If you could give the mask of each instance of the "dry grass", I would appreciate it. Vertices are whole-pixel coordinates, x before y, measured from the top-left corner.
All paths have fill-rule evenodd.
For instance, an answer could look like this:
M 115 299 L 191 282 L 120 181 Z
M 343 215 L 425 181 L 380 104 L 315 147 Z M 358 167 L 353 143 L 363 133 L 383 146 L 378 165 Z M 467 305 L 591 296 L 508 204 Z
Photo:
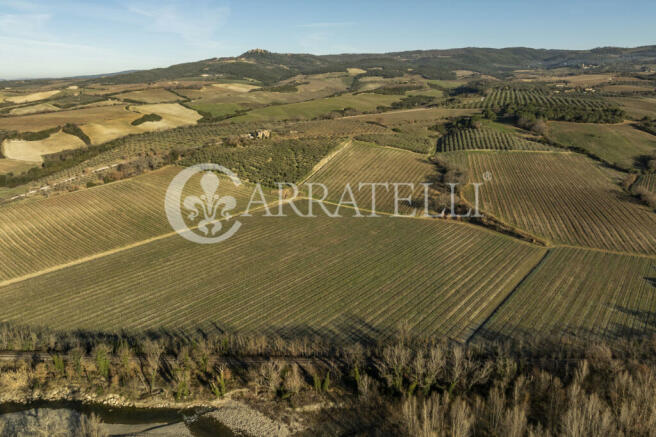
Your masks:
M 117 105 L 115 106 L 105 106 L 71 110 L 64 110 L 50 113 L 5 117 L 0 117 L 0 129 L 22 131 L 38 131 L 64 125 L 67 123 L 77 124 L 79 126 L 89 123 L 96 123 L 101 124 L 113 120 L 126 120 L 130 122 L 140 116 L 133 112 L 127 111 L 123 105 Z
M 358 68 L 347 68 L 347 71 L 349 75 L 357 75 L 366 73 L 368 71 Z
M 4 158 L 0 158 L 0 174 L 12 173 L 16 175 L 28 170 L 33 167 L 40 164 L 37 162 L 32 163 L 23 161 L 15 160 Z
M 46 139 L 37 141 L 14 140 L 5 140 L 2 144 L 2 152 L 4 156 L 10 159 L 21 161 L 33 162 L 42 162 L 42 155 L 59 152 L 65 150 L 81 148 L 86 146 L 84 142 L 76 136 L 59 131 L 59 132 L 52 134 Z
M 159 88 L 152 88 L 150 89 L 133 91 L 120 94 L 113 96 L 113 98 L 122 99 L 127 99 L 151 104 L 158 103 L 176 102 L 181 99 L 179 96 L 165 89 Z
M 51 97 L 61 92 L 58 90 L 53 90 L 49 91 L 45 91 L 33 93 L 25 95 L 6 97 L 5 100 L 10 102 L 19 104 L 20 103 L 27 103 L 46 99 Z
M 42 103 L 28 106 L 11 109 L 9 112 L 12 115 L 24 115 L 45 112 L 59 111 L 59 108 L 49 103 Z
M 129 110 L 125 110 L 124 106 L 120 106 L 120 111 L 112 111 L 120 116 L 112 118 L 84 124 L 80 126 L 85 133 L 91 138 L 93 144 L 100 144 L 130 134 L 160 130 L 195 124 L 201 117 L 197 112 L 182 106 L 176 103 L 140 105 L 129 106 Z M 130 123 L 146 114 L 154 113 L 161 116 L 162 120 L 154 122 L 147 122 L 135 126 Z M 108 106 L 104 108 L 113 109 L 118 107 Z M 96 109 L 105 109 L 103 108 L 93 108 Z

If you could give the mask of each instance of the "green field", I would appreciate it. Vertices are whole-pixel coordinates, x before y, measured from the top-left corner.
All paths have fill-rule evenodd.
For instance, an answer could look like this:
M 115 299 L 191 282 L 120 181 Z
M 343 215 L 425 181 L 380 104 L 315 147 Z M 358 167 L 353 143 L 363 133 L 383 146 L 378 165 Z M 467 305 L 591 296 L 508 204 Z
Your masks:
M 656 97 L 608 97 L 608 100 L 620 105 L 629 115 L 635 119 L 640 119 L 646 116 L 652 118 L 656 118 Z
M 351 108 L 357 111 L 362 112 L 374 111 L 379 106 L 386 106 L 394 102 L 399 100 L 401 96 L 387 95 L 365 93 L 363 94 L 354 95 L 346 94 L 341 96 L 335 97 L 322 98 L 306 102 L 276 105 L 269 106 L 253 110 L 242 116 L 236 117 L 230 120 L 234 122 L 262 121 L 311 119 L 328 115 L 336 111 L 341 111 L 347 108 Z
M 382 218 L 375 219 L 318 217 L 310 219 L 293 216 L 276 218 L 252 216 L 239 218 L 244 224 L 236 235 L 221 244 L 200 245 L 188 242 L 176 235 L 29 279 L 0 288 L 0 320 L 70 329 L 116 330 L 121 329 L 223 329 L 262 334 L 316 334 L 328 337 L 348 337 L 364 341 L 387 337 L 399 322 L 407 320 L 414 332 L 424 335 L 444 335 L 461 340 L 467 338 L 543 255 L 544 250 L 472 226 L 431 220 Z
M 636 163 L 636 159 L 642 155 L 648 155 L 656 150 L 656 137 L 648 133 L 626 124 L 617 125 L 559 122 L 548 122 L 549 136 L 559 143 L 568 146 L 577 147 L 585 150 L 606 161 L 625 169 L 631 169 Z
M 212 117 L 219 118 L 226 117 L 237 112 L 238 111 L 243 109 L 243 106 L 235 103 L 209 103 L 195 102 L 187 105 L 202 114 L 206 113 L 211 115 Z
M 481 328 L 477 334 L 480 338 L 489 339 L 533 337 L 537 333 L 556 336 L 571 335 L 613 341 L 621 337 L 629 337 L 637 335 L 652 335 L 656 333 L 656 259 L 612 254 L 596 251 L 564 248 L 550 250 L 544 259 L 513 293 L 510 297 Z
M 546 238 L 555 244 L 568 244 L 609 250 L 651 254 L 656 253 L 656 215 L 647 208 L 636 203 L 616 185 L 622 177 L 621 173 L 602 168 L 588 158 L 575 154 L 557 152 L 553 153 L 465 152 L 450 155 L 466 155 L 470 182 L 484 182 L 481 191 L 482 208 L 486 211 L 508 223 L 530 233 Z M 445 157 L 457 165 L 463 166 L 464 158 Z M 492 178 L 484 183 L 486 173 Z M 472 193 L 467 195 L 472 201 Z

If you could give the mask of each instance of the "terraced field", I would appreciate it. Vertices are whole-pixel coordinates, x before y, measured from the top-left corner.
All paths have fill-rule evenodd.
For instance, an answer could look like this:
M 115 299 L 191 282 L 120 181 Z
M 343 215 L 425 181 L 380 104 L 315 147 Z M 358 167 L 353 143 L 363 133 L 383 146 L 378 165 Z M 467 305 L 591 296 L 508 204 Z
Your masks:
M 371 187 L 365 186 L 362 190 L 358 190 L 359 183 L 415 183 L 415 190 L 411 193 L 410 187 L 399 186 L 399 198 L 410 196 L 423 199 L 423 187 L 419 185 L 423 182 L 430 182 L 436 171 L 435 167 L 423 155 L 407 151 L 381 147 L 355 141 L 341 151 L 323 167 L 309 178 L 307 182 L 324 183 L 328 189 L 328 200 L 335 202 L 339 201 L 347 183 L 351 186 L 357 205 L 364 209 L 372 209 L 372 196 Z M 391 184 L 388 190 L 380 186 L 376 188 L 376 211 L 394 212 L 394 188 Z M 413 210 L 406 201 L 399 201 L 398 210 L 400 214 L 409 214 Z M 318 186 L 314 195 L 318 197 L 322 194 Z
M 539 143 L 527 140 L 515 135 L 493 129 L 481 128 L 483 129 L 463 129 L 444 136 L 439 139 L 437 147 L 437 152 L 447 152 L 482 149 L 489 150 L 513 150 L 536 151 L 553 150 L 552 147 Z
M 481 189 L 482 208 L 497 217 L 519 228 L 545 238 L 557 244 L 569 244 L 609 250 L 651 254 L 656 253 L 656 215 L 647 208 L 634 202 L 614 184 L 621 179 L 621 174 L 600 167 L 595 163 L 582 155 L 563 153 L 526 153 L 509 155 L 505 152 L 460 152 L 467 155 L 467 164 L 470 174 L 470 181 L 483 182 L 486 171 L 491 178 Z
M 0 281 L 25 275 L 102 252 L 131 244 L 173 231 L 165 216 L 164 203 L 166 189 L 173 177 L 179 172 L 179 168 L 168 167 L 142 176 L 85 190 L 54 196 L 50 198 L 11 203 L 0 206 L 0 257 L 3 261 L 0 267 Z M 250 193 L 250 188 L 236 188 L 230 183 L 220 185 L 225 194 L 230 194 L 236 197 L 239 205 L 246 206 Z
M 534 336 L 536 332 L 558 336 L 575 335 L 612 341 L 622 336 L 649 335 L 656 333 L 656 259 L 612 254 L 590 250 L 562 248 L 550 250 L 546 257 L 522 283 L 510 297 L 479 330 L 476 338 L 493 339 L 512 337 Z
M 630 169 L 635 165 L 638 158 L 643 155 L 648 155 L 656 151 L 656 136 L 650 134 L 627 124 L 611 125 L 583 123 L 556 122 L 548 122 L 549 136 L 559 143 L 568 146 L 574 146 L 585 150 L 607 161 L 625 169 Z
M 408 319 L 413 330 L 424 335 L 445 335 L 461 340 L 467 338 L 543 255 L 544 250 L 468 225 L 429 220 L 384 218 L 375 219 L 318 217 L 310 219 L 293 216 L 276 218 L 255 216 L 241 219 L 243 226 L 237 234 L 222 244 L 200 245 L 188 242 L 177 235 L 0 288 L 0 320 L 49 326 L 54 328 L 107 330 L 139 328 L 204 329 L 233 329 L 243 332 L 291 334 L 296 333 L 344 336 L 365 340 L 387 336 L 400 321 Z

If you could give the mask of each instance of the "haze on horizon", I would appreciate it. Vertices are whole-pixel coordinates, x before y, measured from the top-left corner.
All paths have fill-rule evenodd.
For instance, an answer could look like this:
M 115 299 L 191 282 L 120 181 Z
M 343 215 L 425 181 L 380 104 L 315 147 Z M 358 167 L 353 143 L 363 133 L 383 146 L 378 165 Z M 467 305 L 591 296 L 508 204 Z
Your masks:
M 442 49 L 471 46 L 500 48 L 521 46 L 536 48 L 587 49 L 604 46 L 634 47 L 656 43 L 653 21 L 656 16 L 656 3 L 644 1 L 628 1 L 620 9 L 615 1 L 571 2 L 560 0 L 548 3 L 538 15 L 535 6 L 526 2 L 507 0 L 492 3 L 478 0 L 455 2 L 406 2 L 378 1 L 348 2 L 341 0 L 327 4 L 292 1 L 285 2 L 201 0 L 189 5 L 181 0 L 92 1 L 0 0 L 0 79 L 19 79 L 74 76 L 153 68 L 214 57 L 235 56 L 256 47 L 278 52 L 325 54 L 346 53 L 374 53 L 423 49 Z

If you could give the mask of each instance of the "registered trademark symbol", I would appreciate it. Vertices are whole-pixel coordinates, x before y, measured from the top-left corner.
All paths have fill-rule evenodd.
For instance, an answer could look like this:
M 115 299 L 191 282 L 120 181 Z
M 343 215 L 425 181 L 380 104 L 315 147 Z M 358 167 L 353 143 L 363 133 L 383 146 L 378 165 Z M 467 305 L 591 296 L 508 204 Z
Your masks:
M 483 173 L 483 177 L 484 181 L 488 182 L 492 180 L 492 173 L 489 171 L 487 171 Z

